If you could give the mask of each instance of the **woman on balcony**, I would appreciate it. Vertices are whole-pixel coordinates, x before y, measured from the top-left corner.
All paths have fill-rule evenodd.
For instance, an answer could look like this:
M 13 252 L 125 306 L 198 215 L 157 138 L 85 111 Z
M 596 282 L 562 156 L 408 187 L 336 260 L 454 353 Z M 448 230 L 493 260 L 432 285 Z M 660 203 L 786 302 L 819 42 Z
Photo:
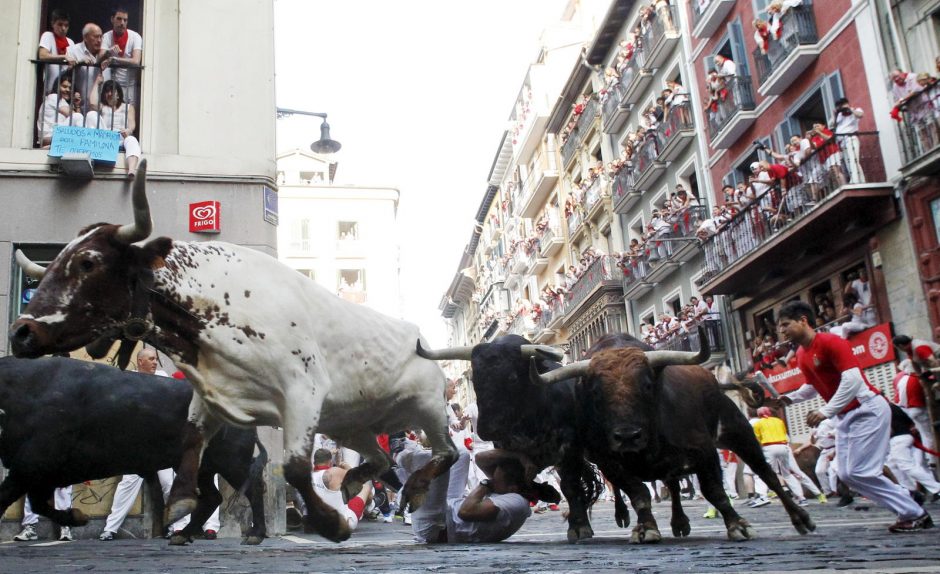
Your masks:
M 125 151 L 127 174 L 128 178 L 134 178 L 141 154 L 141 148 L 137 138 L 133 135 L 136 130 L 136 111 L 133 105 L 125 103 L 123 90 L 119 84 L 113 80 L 108 80 L 101 84 L 102 79 L 100 74 L 96 79 L 95 86 L 89 97 L 90 110 L 86 118 L 86 127 L 108 130 L 120 133 L 121 137 L 121 143 Z
M 72 84 L 70 75 L 60 75 L 55 83 L 55 89 L 46 96 L 38 112 L 37 130 L 39 134 L 40 141 L 42 148 L 48 148 L 50 144 L 55 125 L 70 125 L 83 126 L 83 116 L 81 112 L 81 93 L 72 91 Z

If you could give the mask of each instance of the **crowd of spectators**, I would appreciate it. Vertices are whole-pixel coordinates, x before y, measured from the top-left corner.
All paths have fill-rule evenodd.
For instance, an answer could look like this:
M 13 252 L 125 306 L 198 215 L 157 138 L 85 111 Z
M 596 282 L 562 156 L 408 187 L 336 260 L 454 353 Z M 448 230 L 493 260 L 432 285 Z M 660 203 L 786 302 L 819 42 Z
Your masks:
M 646 343 L 656 348 L 660 348 L 668 346 L 680 348 L 684 350 L 692 350 L 690 338 L 700 324 L 708 328 L 710 341 L 714 345 L 718 339 L 718 332 L 717 323 L 720 318 L 719 308 L 711 296 L 706 296 L 703 301 L 696 297 L 692 297 L 688 304 L 682 306 L 677 315 L 667 311 L 660 314 L 658 322 L 651 318 L 642 322 L 640 329 L 640 338 Z
M 754 40 L 761 53 L 766 55 L 771 49 L 771 41 L 781 41 L 784 29 L 784 25 L 788 13 L 791 9 L 801 5 L 804 0 L 775 0 L 768 5 L 766 12 L 767 18 L 756 18 L 753 22 L 754 30 Z

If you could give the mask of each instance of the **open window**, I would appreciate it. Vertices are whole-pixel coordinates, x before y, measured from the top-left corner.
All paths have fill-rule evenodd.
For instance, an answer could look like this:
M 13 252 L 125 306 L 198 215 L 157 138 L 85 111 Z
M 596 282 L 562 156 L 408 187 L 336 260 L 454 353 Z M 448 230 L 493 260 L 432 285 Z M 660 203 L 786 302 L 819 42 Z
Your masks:
M 834 119 L 834 102 L 844 95 L 840 72 L 836 71 L 818 82 L 804 93 L 788 111 L 783 121 L 775 131 L 778 149 L 782 149 L 792 136 L 797 135 L 802 137 L 816 122 L 830 127 Z

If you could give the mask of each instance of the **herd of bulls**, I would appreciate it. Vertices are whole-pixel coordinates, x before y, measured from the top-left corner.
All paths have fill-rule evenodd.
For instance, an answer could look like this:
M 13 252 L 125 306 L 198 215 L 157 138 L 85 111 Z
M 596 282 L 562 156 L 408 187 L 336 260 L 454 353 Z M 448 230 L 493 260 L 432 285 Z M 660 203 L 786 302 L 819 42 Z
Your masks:
M 680 505 L 678 477 L 696 472 L 704 495 L 722 514 L 731 540 L 751 539 L 753 528 L 733 510 L 723 490 L 716 448 L 734 450 L 779 496 L 800 534 L 816 528 L 807 513 L 788 496 L 767 464 L 749 423 L 710 373 L 698 366 L 709 353 L 657 352 L 625 334 L 598 340 L 587 360 L 561 367 L 557 350 L 511 336 L 470 348 L 428 350 L 415 326 L 340 299 L 274 259 L 250 249 L 220 242 L 188 243 L 160 237 L 141 244 L 153 231 L 146 189 L 146 162 L 142 162 L 132 188 L 134 222 L 126 225 L 96 224 L 83 229 L 46 269 L 17 254 L 17 260 L 27 273 L 42 280 L 33 298 L 9 331 L 14 358 L 0 359 L 0 458 L 10 474 L 0 487 L 0 513 L 26 491 L 36 511 L 64 525 L 82 524 L 82 513 L 53 511 L 47 501 L 53 487 L 116 474 L 146 473 L 172 465 L 179 470 L 168 500 L 168 521 L 196 511 L 193 524 L 219 501 L 208 477 L 217 472 L 250 496 L 255 515 L 248 542 L 260 542 L 265 530 L 253 454 L 257 435 L 236 429 L 273 425 L 284 429 L 284 476 L 306 501 L 305 528 L 337 542 L 350 537 L 346 521 L 318 498 L 311 485 L 310 458 L 314 433 L 323 432 L 363 454 L 364 464 L 345 475 L 343 493 L 357 493 L 363 482 L 385 471 L 391 463 L 374 436 L 411 427 L 424 429 L 433 450 L 430 462 L 407 480 L 403 494 L 413 508 L 421 505 L 431 480 L 445 472 L 457 457 L 448 435 L 443 375 L 435 359 L 469 359 L 480 412 L 479 436 L 526 455 L 538 466 L 557 466 L 570 507 L 568 539 L 575 542 L 593 536 L 587 512 L 601 490 L 593 464 L 628 497 L 637 514 L 633 542 L 654 542 L 661 538 L 643 481 L 663 480 L 673 493 L 672 531 L 677 536 L 689 535 L 689 522 Z M 108 367 L 38 357 L 88 346 L 92 349 L 119 338 L 145 341 L 169 355 L 196 391 L 185 396 L 167 382 L 143 381 Z M 631 520 L 621 499 L 616 514 L 620 527 Z M 740 388 L 754 401 L 762 392 Z

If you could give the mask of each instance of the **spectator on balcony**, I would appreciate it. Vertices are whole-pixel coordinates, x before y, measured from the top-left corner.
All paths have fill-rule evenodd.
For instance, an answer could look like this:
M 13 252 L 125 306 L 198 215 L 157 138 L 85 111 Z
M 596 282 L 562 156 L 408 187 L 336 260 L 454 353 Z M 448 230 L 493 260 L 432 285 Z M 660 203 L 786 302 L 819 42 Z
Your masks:
M 129 65 L 139 66 L 141 62 L 142 48 L 142 39 L 139 33 L 128 29 L 128 12 L 126 8 L 119 6 L 113 9 L 111 17 L 112 30 L 103 35 L 101 46 L 102 65 L 106 67 L 104 73 L 105 79 L 114 79 L 123 89 L 128 102 L 135 105 L 138 103 L 137 94 L 139 79 L 137 72 L 124 67 L 110 67 L 116 64 L 120 66 Z
M 667 258 L 671 253 L 668 241 L 663 241 L 671 236 L 671 227 L 664 217 L 659 209 L 654 209 L 651 215 L 651 219 L 648 225 L 649 239 L 652 242 L 650 256 L 649 260 L 652 262 Z
M 652 26 L 652 22 L 656 15 L 652 6 L 648 5 L 640 7 L 639 16 L 639 22 L 640 30 L 643 35 L 648 35 Z
M 753 26 L 755 30 L 754 35 L 754 39 L 756 44 L 763 55 L 767 54 L 770 48 L 770 41 L 773 34 L 770 23 L 766 20 L 759 18 L 753 19 Z
M 636 44 L 636 35 L 631 32 L 627 34 L 626 38 L 620 42 L 616 63 L 616 69 L 620 74 L 624 73 L 634 55 Z
M 710 344 L 714 347 L 720 339 L 720 308 L 712 295 L 706 295 L 704 300 L 707 310 L 703 315 L 704 323 L 709 336 Z
M 663 25 L 664 31 L 668 33 L 675 32 L 677 28 L 673 19 L 669 0 L 655 0 L 654 5 L 657 17 L 659 18 Z
M 72 92 L 71 76 L 67 73 L 59 76 L 53 91 L 46 96 L 38 112 L 37 130 L 40 136 L 40 144 L 44 149 L 50 145 L 55 125 L 69 125 L 84 126 L 84 119 L 81 111 L 81 92 Z
M 51 30 L 45 32 L 40 36 L 37 59 L 42 62 L 47 63 L 44 67 L 44 94 L 48 94 L 56 90 L 56 81 L 60 75 L 68 69 L 66 65 L 53 65 L 48 63 L 55 63 L 68 64 L 67 49 L 75 43 L 67 35 L 70 25 L 70 16 L 63 8 L 56 8 L 50 14 L 50 24 Z
M 87 112 L 89 103 L 91 99 L 91 94 L 100 75 L 100 70 L 97 66 L 100 61 L 98 55 L 101 51 L 102 37 L 102 29 L 94 23 L 88 23 L 82 28 L 83 42 L 69 46 L 66 52 L 66 58 L 70 65 L 74 67 L 73 76 L 73 87 L 89 97 L 83 107 L 83 112 Z
M 849 339 L 852 335 L 862 332 L 873 325 L 867 323 L 864 314 L 866 309 L 854 294 L 848 294 L 843 297 L 843 317 L 848 318 L 848 320 L 840 325 L 831 328 L 830 332 L 845 339 Z
M 919 91 L 915 74 L 908 72 L 904 72 L 897 68 L 888 75 L 891 82 L 891 94 L 895 101 L 895 106 L 898 107 L 904 104 L 910 96 Z
M 726 80 L 730 78 L 734 78 L 737 74 L 735 62 L 721 54 L 717 54 L 714 60 L 716 69 L 718 76 Z
M 852 278 L 845 288 L 844 295 L 854 294 L 865 309 L 864 314 L 864 322 L 870 326 L 876 325 L 877 317 L 871 285 L 866 267 L 859 268 L 857 277 Z
M 811 142 L 816 152 L 815 156 L 820 166 L 822 174 L 828 179 L 823 182 L 829 190 L 836 189 L 845 183 L 845 175 L 843 170 L 841 150 L 834 139 L 834 133 L 820 122 L 815 122 L 813 126 Z
M 707 93 L 705 108 L 710 123 L 714 125 L 722 123 L 726 116 L 726 112 L 722 103 L 727 100 L 728 92 L 727 82 L 725 78 L 720 75 L 718 69 L 714 69 L 710 70 L 706 79 Z
M 100 94 L 100 102 L 98 86 L 101 82 L 101 76 L 98 76 L 96 83 L 89 97 L 89 104 L 92 110 L 88 112 L 86 119 L 86 127 L 108 130 L 120 133 L 121 137 L 121 144 L 124 148 L 126 160 L 127 175 L 130 179 L 135 175 L 141 154 L 141 148 L 137 138 L 133 135 L 136 129 L 136 115 L 134 106 L 125 102 L 122 87 L 112 80 L 108 80 L 101 85 Z
M 860 107 L 853 108 L 850 104 L 848 98 L 842 97 L 835 102 L 834 133 L 848 171 L 849 183 L 865 183 L 865 178 L 861 167 L 860 148 L 859 139 L 857 135 L 859 131 L 859 120 L 865 113 Z

